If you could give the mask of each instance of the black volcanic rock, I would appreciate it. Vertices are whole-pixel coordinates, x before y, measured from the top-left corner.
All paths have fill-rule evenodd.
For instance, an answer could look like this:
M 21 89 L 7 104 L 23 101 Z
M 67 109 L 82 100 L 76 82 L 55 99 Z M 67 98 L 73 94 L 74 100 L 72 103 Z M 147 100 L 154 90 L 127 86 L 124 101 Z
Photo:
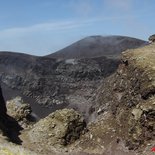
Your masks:
M 123 51 L 128 50 L 126 49 L 136 48 L 144 45 L 148 43 L 147 42 L 139 39 L 129 37 L 121 36 L 91 36 L 83 39 L 74 43 L 71 45 L 61 50 L 51 54 L 46 57 L 49 57 L 61 59 L 83 58 L 97 57 L 102 56 L 107 56 L 118 57 L 121 53 Z
M 0 117 L 3 116 L 1 117 L 5 116 L 7 111 L 6 106 L 2 93 L 1 86 L 0 89 L 0 114 L 1 116 Z
M 5 98 L 10 99 L 20 95 L 24 100 L 25 96 L 31 104 L 33 111 L 39 115 L 39 117 L 44 117 L 49 113 L 58 109 L 63 108 L 67 106 L 74 108 L 81 111 L 85 113 L 88 105 L 89 105 L 88 99 L 91 97 L 91 93 L 97 88 L 102 78 L 108 76 L 115 71 L 119 63 L 119 59 L 109 59 L 105 57 L 92 58 L 80 59 L 68 59 L 59 61 L 55 59 L 51 58 L 43 57 L 36 57 L 23 54 L 9 53 L 2 52 L 0 55 L 0 78 L 2 83 L 3 89 L 7 92 Z M 84 103 L 88 104 L 86 107 L 78 104 Z M 50 108 L 42 108 L 44 107 L 52 107 Z
M 147 39 L 151 42 L 155 42 L 155 34 L 152 35 Z
M 7 114 L 6 104 L 3 97 L 1 87 L 0 88 L 0 134 L 2 134 L 8 137 L 8 140 L 13 142 L 16 143 L 20 144 L 21 142 L 20 138 L 18 137 L 20 133 L 21 128 L 22 129 L 16 120 L 8 115 Z

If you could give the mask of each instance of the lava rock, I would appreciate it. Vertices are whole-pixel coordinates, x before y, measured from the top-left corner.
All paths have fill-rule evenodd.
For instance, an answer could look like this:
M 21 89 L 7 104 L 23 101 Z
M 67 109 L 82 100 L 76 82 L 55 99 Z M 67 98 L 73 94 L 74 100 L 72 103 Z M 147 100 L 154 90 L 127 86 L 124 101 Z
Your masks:
M 27 118 L 30 114 L 32 112 L 31 108 L 29 104 L 23 102 L 22 98 L 18 96 L 18 97 L 15 98 L 11 100 L 7 101 L 7 113 L 18 121 L 20 121 Z
M 155 34 L 152 35 L 147 39 L 151 42 L 155 42 Z
M 30 140 L 30 142 L 35 143 L 39 143 L 42 145 L 55 146 L 64 146 L 73 142 L 80 137 L 81 133 L 84 129 L 86 126 L 86 124 L 82 116 L 77 112 L 72 109 L 65 109 L 61 110 L 58 110 L 41 120 L 33 126 L 33 127 L 28 133 Z
M 34 114 L 33 115 L 32 110 L 30 104 L 24 102 L 21 97 L 17 96 L 17 97 L 11 100 L 8 100 L 6 106 L 7 104 L 7 114 L 14 118 L 21 126 L 21 127 L 25 129 L 25 128 L 29 128 L 31 126 L 32 122 L 35 122 L 36 120 L 35 116 L 33 116 Z
M 5 116 L 7 111 L 6 106 L 2 93 L 2 90 L 0 86 L 0 117 L 1 117 Z

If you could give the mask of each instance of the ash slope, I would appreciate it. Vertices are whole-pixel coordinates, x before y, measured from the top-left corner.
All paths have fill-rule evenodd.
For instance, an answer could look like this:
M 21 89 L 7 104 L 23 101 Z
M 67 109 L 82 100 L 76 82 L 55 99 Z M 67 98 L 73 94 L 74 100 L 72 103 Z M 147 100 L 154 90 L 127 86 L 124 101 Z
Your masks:
M 74 43 L 71 45 L 61 50 L 51 54 L 46 57 L 49 57 L 63 59 L 82 58 L 86 58 L 103 56 L 118 57 L 118 55 L 120 55 L 122 51 L 124 51 L 127 49 L 131 49 L 139 47 L 145 45 L 143 44 L 147 44 L 147 42 L 139 39 L 123 36 L 91 36 L 83 39 Z

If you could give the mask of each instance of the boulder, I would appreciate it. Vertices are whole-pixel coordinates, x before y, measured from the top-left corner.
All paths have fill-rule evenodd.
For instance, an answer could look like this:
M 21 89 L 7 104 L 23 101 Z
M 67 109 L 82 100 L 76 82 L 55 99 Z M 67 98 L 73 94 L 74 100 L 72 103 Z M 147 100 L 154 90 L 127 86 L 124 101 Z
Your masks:
M 7 113 L 17 121 L 18 121 L 19 124 L 24 128 L 28 127 L 28 126 L 30 123 L 29 119 L 31 116 L 32 118 L 31 113 L 32 112 L 30 104 L 24 102 L 21 97 L 17 96 L 17 97 L 11 100 L 7 101 Z
M 155 34 L 152 35 L 147 39 L 151 42 L 155 42 Z
M 86 124 L 82 116 L 77 112 L 72 109 L 64 109 L 62 110 L 58 110 L 46 117 L 47 118 L 42 119 L 37 123 L 34 126 L 29 132 L 29 138 L 32 143 L 40 143 L 41 145 L 52 146 L 64 146 L 73 142 L 80 137 L 80 135 L 83 130 L 86 126 Z
M 27 118 L 28 116 L 29 114 L 30 116 L 31 110 L 32 112 L 30 105 L 28 103 L 24 103 L 21 97 L 20 98 L 19 96 L 11 100 L 7 101 L 7 113 L 18 121 L 20 121 Z

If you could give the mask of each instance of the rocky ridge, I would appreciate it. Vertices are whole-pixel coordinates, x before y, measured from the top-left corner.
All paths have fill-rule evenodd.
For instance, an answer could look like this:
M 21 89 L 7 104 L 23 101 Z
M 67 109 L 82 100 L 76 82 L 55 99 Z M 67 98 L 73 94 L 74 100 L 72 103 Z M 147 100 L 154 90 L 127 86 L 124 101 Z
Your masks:
M 98 119 L 101 119 L 101 125 L 104 121 L 108 122 L 107 128 L 105 125 L 104 127 L 105 131 L 111 131 L 110 133 L 114 133 L 114 139 L 124 143 L 129 149 L 133 150 L 137 149 L 138 150 L 142 150 L 149 145 L 153 147 L 155 138 L 155 132 L 154 134 L 155 128 L 154 124 L 155 118 L 155 96 L 154 98 L 155 90 L 155 53 L 154 48 L 155 50 L 155 44 L 152 44 L 145 47 L 134 49 L 136 50 L 130 50 L 123 52 L 122 57 L 122 62 L 116 72 L 105 80 L 102 85 L 98 90 L 94 98 L 94 102 L 97 104 L 92 107 L 93 112 L 92 117 L 94 115 L 98 116 Z M 140 154 L 146 154 L 144 152 L 140 152 Z M 93 130 L 98 130 L 92 127 Z M 113 129 L 110 130 L 108 126 Z

